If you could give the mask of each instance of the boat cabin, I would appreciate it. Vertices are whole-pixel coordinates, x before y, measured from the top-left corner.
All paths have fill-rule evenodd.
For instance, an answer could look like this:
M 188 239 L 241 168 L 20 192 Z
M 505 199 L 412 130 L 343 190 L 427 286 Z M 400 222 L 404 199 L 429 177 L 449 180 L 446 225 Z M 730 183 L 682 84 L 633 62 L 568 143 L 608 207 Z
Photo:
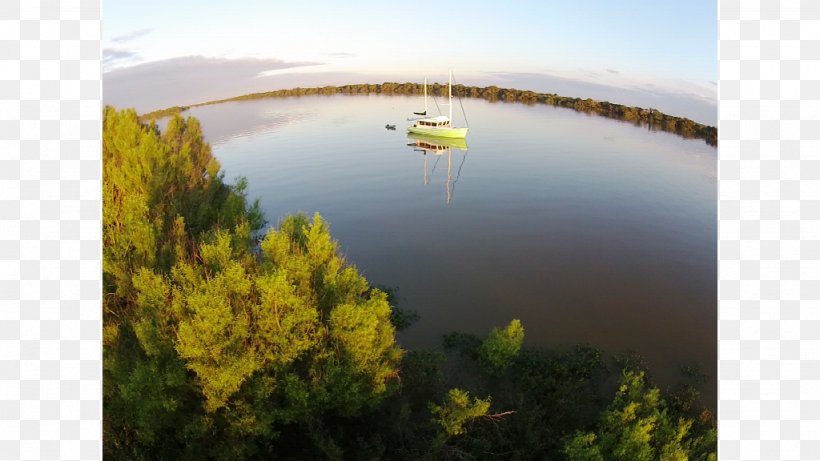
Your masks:
M 426 118 L 417 120 L 415 126 L 430 127 L 430 128 L 441 127 L 450 127 L 450 121 L 448 117 L 444 116 L 436 116 L 438 117 Z

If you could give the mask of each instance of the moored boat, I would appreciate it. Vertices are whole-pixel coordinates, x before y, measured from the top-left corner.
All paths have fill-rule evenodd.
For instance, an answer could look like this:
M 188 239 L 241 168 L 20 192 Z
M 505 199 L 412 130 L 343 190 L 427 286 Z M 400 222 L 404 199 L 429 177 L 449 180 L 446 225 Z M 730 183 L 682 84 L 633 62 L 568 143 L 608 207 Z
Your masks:
M 469 127 L 455 127 L 452 123 L 452 72 L 450 72 L 448 83 L 448 103 L 449 115 L 443 115 L 432 117 L 426 117 L 410 119 L 413 123 L 407 128 L 408 132 L 428 136 L 450 138 L 466 138 Z M 425 78 L 424 90 L 425 110 L 421 113 L 416 112 L 415 115 L 427 114 L 427 97 L 426 80 Z

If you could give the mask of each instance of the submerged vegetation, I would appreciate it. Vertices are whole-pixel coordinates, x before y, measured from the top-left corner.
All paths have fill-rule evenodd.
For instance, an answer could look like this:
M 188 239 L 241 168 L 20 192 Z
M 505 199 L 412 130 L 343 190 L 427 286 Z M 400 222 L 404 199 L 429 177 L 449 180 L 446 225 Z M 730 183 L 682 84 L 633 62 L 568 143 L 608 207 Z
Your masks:
M 701 124 L 687 118 L 668 115 L 656 110 L 618 104 L 602 101 L 561 96 L 556 94 L 535 92 L 510 88 L 466 86 L 457 84 L 453 86 L 453 94 L 459 97 L 478 98 L 490 101 L 519 102 L 526 104 L 541 104 L 572 109 L 577 111 L 632 123 L 652 130 L 668 132 L 689 139 L 701 139 L 711 146 L 717 146 L 717 128 Z M 381 84 L 354 84 L 350 85 L 284 89 L 267 92 L 255 93 L 192 105 L 192 107 L 228 102 L 280 97 L 343 94 L 350 95 L 373 94 L 396 95 L 423 95 L 423 84 L 386 82 Z M 148 121 L 184 111 L 188 107 L 174 107 L 145 114 L 140 118 Z M 428 94 L 443 96 L 447 93 L 447 84 L 432 83 L 428 85 Z
M 612 361 L 590 346 L 549 352 L 523 348 L 524 328 L 517 319 L 483 338 L 461 334 L 448 335 L 442 349 L 405 351 L 396 343 L 395 332 L 417 318 L 411 311 L 396 309 L 393 291 L 374 287 L 341 255 L 322 216 L 289 216 L 267 230 L 257 202 L 249 203 L 244 179 L 228 185 L 195 119 L 174 115 L 163 133 L 153 124 L 142 124 L 135 111 L 104 108 L 103 163 L 103 270 L 104 302 L 103 353 L 104 454 L 109 459 L 679 459 L 709 460 L 715 457 L 715 423 L 710 411 L 699 406 L 697 392 L 690 386 L 662 394 L 650 381 L 639 361 Z

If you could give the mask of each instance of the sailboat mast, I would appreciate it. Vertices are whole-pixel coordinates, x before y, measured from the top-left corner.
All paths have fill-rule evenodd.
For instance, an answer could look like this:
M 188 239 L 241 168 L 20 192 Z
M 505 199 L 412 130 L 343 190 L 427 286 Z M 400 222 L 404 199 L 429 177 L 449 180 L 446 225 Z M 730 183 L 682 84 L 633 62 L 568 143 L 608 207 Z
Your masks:
M 425 116 L 426 116 L 428 108 L 427 103 L 427 79 L 425 76 L 424 85 L 424 110 Z
M 449 97 L 448 98 L 449 118 L 451 126 L 452 126 L 452 72 L 450 69 L 449 73 L 448 88 Z

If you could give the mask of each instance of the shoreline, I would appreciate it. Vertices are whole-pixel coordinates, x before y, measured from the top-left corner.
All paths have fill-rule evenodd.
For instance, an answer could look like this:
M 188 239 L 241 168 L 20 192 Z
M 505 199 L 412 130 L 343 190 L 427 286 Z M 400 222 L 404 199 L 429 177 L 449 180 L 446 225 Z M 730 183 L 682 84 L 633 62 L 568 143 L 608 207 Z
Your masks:
M 655 131 L 662 131 L 674 134 L 687 139 L 700 139 L 710 146 L 717 147 L 717 128 L 699 123 L 686 118 L 669 115 L 654 109 L 629 106 L 602 101 L 561 96 L 553 93 L 542 93 L 511 88 L 466 86 L 458 84 L 452 86 L 454 95 L 463 98 L 484 99 L 491 102 L 523 103 L 528 105 L 541 104 L 570 109 L 580 112 L 626 122 Z M 380 84 L 360 84 L 303 88 L 300 87 L 249 94 L 198 103 L 187 106 L 174 106 L 141 114 L 138 118 L 145 123 L 184 112 L 190 108 L 230 102 L 275 98 L 341 94 L 348 95 L 367 95 L 371 94 L 415 96 L 423 94 L 423 84 L 408 82 L 402 83 L 387 82 Z M 433 83 L 428 85 L 428 93 L 434 96 L 442 96 L 448 88 L 446 84 Z

